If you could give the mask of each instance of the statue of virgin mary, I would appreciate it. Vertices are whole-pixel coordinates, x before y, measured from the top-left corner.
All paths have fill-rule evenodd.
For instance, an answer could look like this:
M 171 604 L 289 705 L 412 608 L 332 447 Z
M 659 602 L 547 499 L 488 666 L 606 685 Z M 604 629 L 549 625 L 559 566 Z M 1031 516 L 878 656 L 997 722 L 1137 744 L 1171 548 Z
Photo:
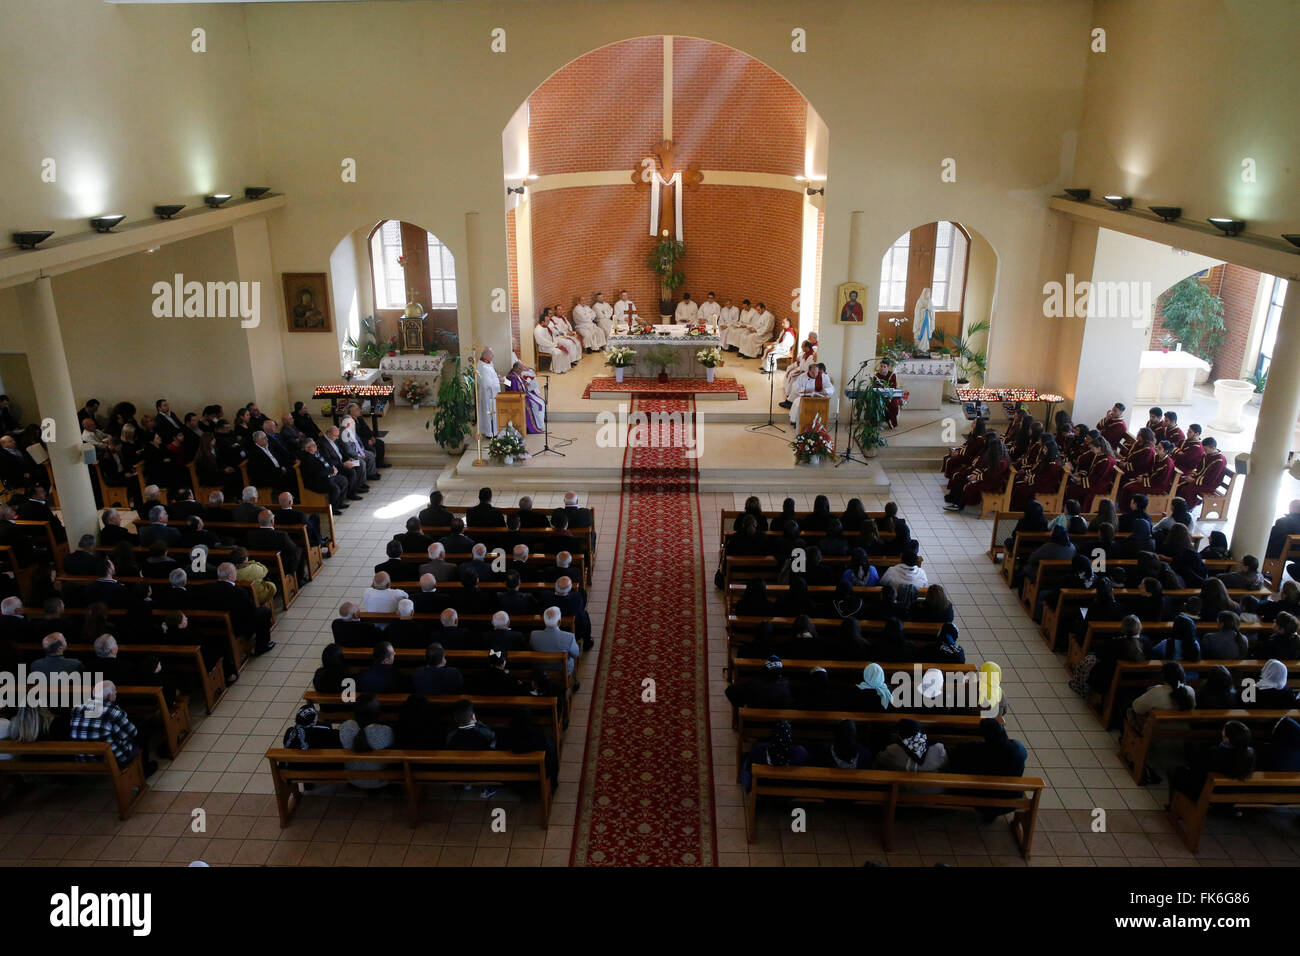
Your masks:
M 934 330 L 934 321 L 931 303 L 931 292 L 930 288 L 924 288 L 917 301 L 914 312 L 913 330 L 916 350 L 921 353 L 927 353 L 930 349 L 930 340 Z

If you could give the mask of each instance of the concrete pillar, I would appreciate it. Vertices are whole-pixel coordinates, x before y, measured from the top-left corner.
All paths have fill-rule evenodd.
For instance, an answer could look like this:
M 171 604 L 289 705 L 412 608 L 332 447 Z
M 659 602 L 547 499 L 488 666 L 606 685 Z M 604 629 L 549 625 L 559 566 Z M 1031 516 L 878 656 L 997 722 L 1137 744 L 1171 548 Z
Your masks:
M 77 407 L 49 277 L 43 277 L 17 287 L 18 304 L 25 330 L 25 345 L 37 401 L 46 419 L 52 419 L 55 427 L 53 440 L 47 442 L 64 524 L 73 543 L 83 534 L 97 531 L 97 511 L 92 490 L 89 469 L 85 466 L 80 448 L 80 427 L 76 415 Z
M 495 356 L 494 363 L 500 373 L 508 370 L 511 344 L 504 248 L 500 248 L 498 257 L 491 256 L 485 245 L 485 236 L 480 214 L 476 212 L 469 212 L 465 215 L 467 260 L 466 278 L 470 296 L 466 313 L 460 327 L 471 329 L 469 341 L 462 332 L 461 347 L 462 355 L 468 354 L 470 346 L 475 346 L 475 352 L 485 347 L 492 347 Z M 502 268 L 495 271 L 490 264 L 497 260 Z M 501 305 L 502 311 L 494 311 L 495 305 Z
M 1235 555 L 1253 554 L 1263 558 L 1271 526 L 1279 515 L 1277 500 L 1297 418 L 1300 413 L 1300 282 L 1292 281 L 1288 285 L 1269 371 L 1268 383 L 1263 395 L 1251 453 L 1250 471 L 1241 490 L 1231 546 Z
M 264 414 L 277 418 L 280 413 L 290 410 L 282 352 L 281 332 L 285 322 L 281 309 L 281 298 L 272 263 L 268 229 L 265 218 L 259 217 L 238 222 L 231 228 L 238 275 L 240 282 L 258 282 L 259 321 L 257 326 L 245 329 L 253 387 L 253 397 Z M 345 321 L 344 317 L 336 315 L 336 321 Z M 336 312 L 340 304 L 335 302 Z
M 524 193 L 515 209 L 515 236 L 516 264 L 518 280 L 520 320 L 520 359 L 527 365 L 537 368 L 536 345 L 533 333 L 537 310 L 534 303 L 531 210 L 530 194 Z M 617 291 L 604 290 L 606 301 L 611 303 L 617 299 Z
M 868 287 L 868 294 L 864 303 L 864 322 L 861 326 L 837 325 L 839 310 L 837 289 L 840 282 L 833 285 L 830 306 L 824 314 L 823 329 L 832 328 L 840 332 L 841 367 L 835 380 L 838 392 L 842 393 L 852 375 L 857 372 L 862 362 L 875 355 L 877 339 L 877 315 L 879 291 L 880 260 L 874 259 L 868 240 L 868 223 L 865 211 L 855 210 L 850 215 L 847 252 L 848 266 L 846 281 L 860 282 Z M 841 405 L 841 415 L 847 416 L 848 402 Z M 829 350 L 822 349 L 819 354 L 829 354 Z

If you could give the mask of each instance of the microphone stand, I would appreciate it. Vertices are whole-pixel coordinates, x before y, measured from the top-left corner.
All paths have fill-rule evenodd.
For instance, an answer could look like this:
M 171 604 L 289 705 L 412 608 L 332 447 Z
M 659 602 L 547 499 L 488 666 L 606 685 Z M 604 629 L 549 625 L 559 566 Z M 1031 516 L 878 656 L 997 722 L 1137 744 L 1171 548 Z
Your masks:
M 543 376 L 544 386 L 544 393 L 543 397 L 544 409 L 544 417 L 543 421 L 544 427 L 544 441 L 543 448 L 532 456 L 535 458 L 547 453 L 556 455 L 560 457 L 567 457 L 565 454 L 549 446 L 549 375 Z
M 855 457 L 852 451 L 854 429 L 857 419 L 857 397 L 851 399 L 850 416 L 848 427 L 848 433 L 843 453 L 835 463 L 836 468 L 849 461 L 853 461 L 864 464 L 868 463 L 866 459 Z M 880 361 L 878 357 L 871 357 L 862 362 L 845 387 L 844 394 L 847 400 L 850 391 L 856 391 L 854 387 L 863 373 L 871 363 Z M 837 405 L 835 421 L 836 437 L 838 437 L 838 429 L 839 409 Z
M 772 428 L 779 432 L 783 433 L 787 430 L 774 422 L 773 409 L 775 370 L 775 362 L 773 362 L 773 367 L 770 372 L 765 370 L 761 373 L 769 376 L 769 414 L 767 422 L 762 424 L 748 427 L 746 430 L 757 433 L 766 428 Z

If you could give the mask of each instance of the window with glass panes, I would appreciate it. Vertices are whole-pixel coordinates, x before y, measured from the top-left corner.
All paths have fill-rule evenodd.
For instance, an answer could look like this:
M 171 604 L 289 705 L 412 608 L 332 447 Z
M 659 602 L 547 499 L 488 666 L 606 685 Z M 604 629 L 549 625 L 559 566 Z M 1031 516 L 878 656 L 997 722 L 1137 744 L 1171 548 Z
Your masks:
M 374 274 L 375 304 L 377 309 L 403 309 L 406 302 L 404 271 L 397 259 L 403 254 L 400 221 L 390 220 L 385 222 L 371 236 L 372 267 Z
M 430 282 L 430 308 L 455 308 L 457 303 L 454 262 L 453 256 L 446 246 L 430 233 L 427 244 Z
M 908 232 L 899 237 L 883 257 L 879 297 L 879 311 L 897 311 L 903 309 L 905 303 L 910 242 L 911 234 Z
M 1256 374 L 1262 376 L 1268 373 L 1274 349 L 1282 311 L 1286 295 L 1287 280 L 1274 277 L 1265 317 L 1264 327 L 1256 369 Z

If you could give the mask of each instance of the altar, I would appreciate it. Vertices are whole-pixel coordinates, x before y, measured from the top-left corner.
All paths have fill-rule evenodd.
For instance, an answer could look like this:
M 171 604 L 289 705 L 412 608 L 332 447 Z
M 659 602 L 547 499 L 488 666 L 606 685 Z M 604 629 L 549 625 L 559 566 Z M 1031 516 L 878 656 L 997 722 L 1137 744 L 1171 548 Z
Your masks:
M 381 360 L 379 370 L 381 374 L 391 380 L 394 386 L 394 401 L 396 405 L 409 407 L 411 403 L 402 394 L 403 383 L 409 380 L 427 383 L 429 397 L 423 404 L 433 404 L 436 397 L 444 366 L 449 355 L 447 351 L 438 351 L 431 355 L 418 354 L 390 355 Z
M 936 410 L 942 407 L 945 382 L 956 382 L 957 374 L 955 361 L 950 357 L 928 358 L 921 357 L 901 360 L 893 367 L 900 387 L 909 393 L 908 407 L 912 409 Z
M 629 335 L 616 335 L 609 339 L 609 347 L 629 348 L 635 353 L 635 362 L 626 373 L 629 377 L 655 378 L 660 372 L 660 365 L 649 357 L 651 352 L 659 347 L 665 349 L 670 361 L 665 368 L 670 379 L 706 379 L 706 368 L 697 360 L 697 354 L 704 349 L 720 348 L 720 339 L 714 334 L 688 335 L 686 326 L 655 325 L 653 334 Z

